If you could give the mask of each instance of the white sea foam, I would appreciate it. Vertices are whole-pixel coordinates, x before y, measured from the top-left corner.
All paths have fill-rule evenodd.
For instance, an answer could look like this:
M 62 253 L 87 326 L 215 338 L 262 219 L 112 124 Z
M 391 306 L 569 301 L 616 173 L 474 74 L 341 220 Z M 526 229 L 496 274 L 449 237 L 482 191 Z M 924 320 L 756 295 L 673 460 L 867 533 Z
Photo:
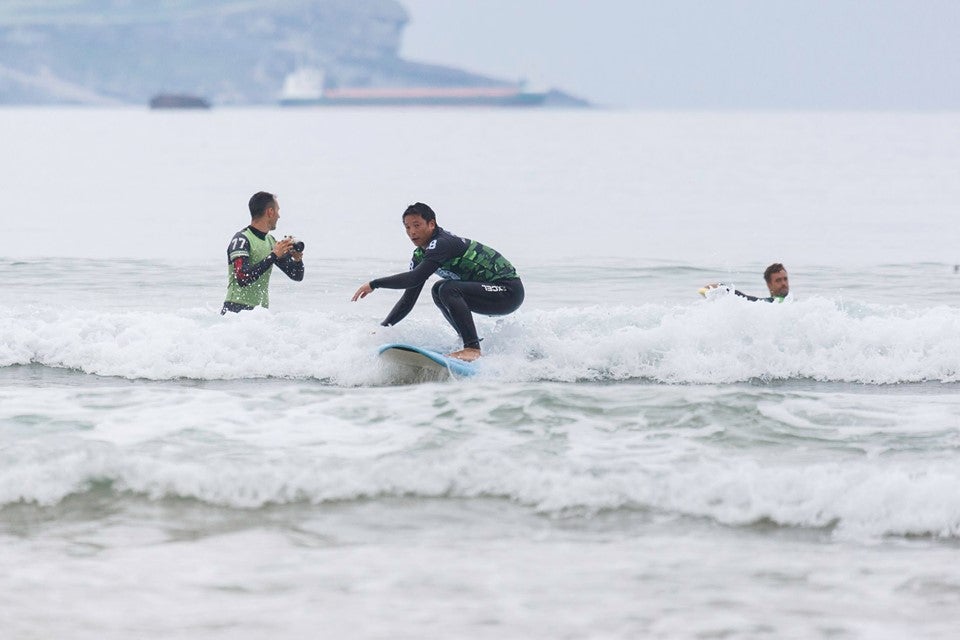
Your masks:
M 787 527 L 829 528 L 839 537 L 859 539 L 888 535 L 960 536 L 960 494 L 953 490 L 960 478 L 951 453 L 960 447 L 956 414 L 960 401 L 954 394 L 885 396 L 872 393 L 794 392 L 643 385 L 600 385 L 588 391 L 556 386 L 549 394 L 521 387 L 507 394 L 483 383 L 448 394 L 440 384 L 378 390 L 251 384 L 222 389 L 115 381 L 100 388 L 57 386 L 39 393 L 28 387 L 5 393 L 0 418 L 10 439 L 0 453 L 0 506 L 24 502 L 47 506 L 93 491 L 131 492 L 152 500 L 183 498 L 235 509 L 254 510 L 271 505 L 347 503 L 379 498 L 454 499 L 497 498 L 555 517 L 578 517 L 625 509 L 708 519 L 733 527 L 768 522 Z M 689 407 L 679 424 L 675 407 Z
M 505 438 L 499 447 L 492 438 L 480 446 L 441 448 L 431 453 L 406 448 L 385 454 L 376 447 L 306 446 L 299 451 L 282 447 L 257 447 L 219 435 L 182 432 L 165 439 L 124 447 L 90 439 L 64 438 L 56 444 L 22 444 L 6 448 L 0 473 L 0 505 L 27 502 L 53 506 L 70 495 L 87 493 L 93 483 L 110 482 L 114 491 L 139 493 L 151 499 L 184 498 L 240 509 L 254 509 L 273 504 L 342 502 L 385 497 L 446 498 L 502 497 L 545 514 L 562 515 L 622 509 L 650 510 L 693 517 L 707 517 L 724 524 L 739 526 L 766 521 L 789 527 L 835 527 L 838 535 L 854 538 L 894 535 L 960 536 L 960 497 L 954 489 L 960 481 L 960 472 L 950 460 L 917 464 L 905 458 L 894 464 L 878 465 L 867 460 L 815 461 L 758 461 L 730 456 L 723 460 L 706 458 L 658 460 L 637 456 L 606 462 L 583 449 L 560 460 L 533 454 L 519 455 L 509 446 L 514 437 Z M 367 432 L 361 441 L 385 438 Z
M 820 297 L 784 305 L 754 304 L 731 298 L 709 303 L 596 307 L 525 310 L 501 320 L 477 318 L 488 357 L 481 362 L 481 376 L 512 381 L 553 380 L 562 381 L 646 379 L 671 383 L 725 383 L 755 379 L 776 380 L 803 378 L 873 384 L 928 381 L 957 382 L 960 378 L 960 310 L 953 307 L 908 308 L 897 306 L 862 305 L 852 312 L 836 302 Z M 257 312 L 222 318 L 205 309 L 176 312 L 120 311 L 115 312 L 74 309 L 0 309 L 0 366 L 37 363 L 101 375 L 160 380 L 178 378 L 205 380 L 274 377 L 316 379 L 343 386 L 389 382 L 374 355 L 377 344 L 393 341 L 411 342 L 440 349 L 456 349 L 456 336 L 444 325 L 438 337 L 436 321 L 413 320 L 372 333 L 373 319 L 327 312 Z

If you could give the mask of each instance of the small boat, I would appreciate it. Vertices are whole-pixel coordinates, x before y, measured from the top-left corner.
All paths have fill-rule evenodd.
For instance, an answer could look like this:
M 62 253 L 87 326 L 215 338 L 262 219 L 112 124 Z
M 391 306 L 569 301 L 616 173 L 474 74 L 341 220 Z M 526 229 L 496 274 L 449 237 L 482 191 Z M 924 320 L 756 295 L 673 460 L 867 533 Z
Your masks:
M 151 98 L 149 105 L 151 109 L 210 109 L 211 105 L 208 101 L 200 97 L 186 94 L 178 94 L 162 93 Z

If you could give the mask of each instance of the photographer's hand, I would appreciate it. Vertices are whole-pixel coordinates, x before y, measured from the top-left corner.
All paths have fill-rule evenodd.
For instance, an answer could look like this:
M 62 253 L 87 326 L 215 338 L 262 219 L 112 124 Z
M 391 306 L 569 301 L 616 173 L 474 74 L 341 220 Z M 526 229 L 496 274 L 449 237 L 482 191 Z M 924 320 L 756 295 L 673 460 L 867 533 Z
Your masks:
M 278 259 L 285 257 L 285 256 L 292 251 L 293 239 L 288 237 L 277 242 L 273 248 L 272 251 Z

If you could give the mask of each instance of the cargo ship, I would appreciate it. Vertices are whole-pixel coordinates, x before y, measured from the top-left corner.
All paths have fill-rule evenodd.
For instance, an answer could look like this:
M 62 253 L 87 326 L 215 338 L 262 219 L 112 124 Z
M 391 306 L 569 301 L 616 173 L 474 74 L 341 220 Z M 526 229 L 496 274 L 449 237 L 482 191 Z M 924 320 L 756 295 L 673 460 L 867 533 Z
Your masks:
M 323 73 L 316 70 L 302 70 L 289 74 L 285 80 L 279 104 L 286 106 L 483 106 L 506 107 L 543 105 L 548 92 L 527 91 L 523 83 L 480 86 L 460 86 L 344 87 L 324 85 Z

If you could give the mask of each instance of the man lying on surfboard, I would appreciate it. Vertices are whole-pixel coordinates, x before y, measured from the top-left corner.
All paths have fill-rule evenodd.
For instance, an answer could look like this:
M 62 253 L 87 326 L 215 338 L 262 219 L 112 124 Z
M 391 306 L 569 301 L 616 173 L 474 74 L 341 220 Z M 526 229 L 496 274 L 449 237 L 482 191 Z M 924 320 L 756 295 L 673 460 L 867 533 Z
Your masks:
M 789 295 L 789 284 L 788 275 L 783 264 L 779 263 L 774 263 L 767 267 L 763 275 L 770 294 L 770 297 L 758 297 L 746 294 L 738 290 L 733 289 L 733 293 L 750 301 L 781 302 Z M 716 283 L 707 285 L 699 290 L 700 294 L 706 297 L 707 293 L 712 289 L 726 287 L 728 291 L 733 288 L 722 283 Z
M 463 349 L 446 355 L 465 361 L 473 361 L 481 356 L 480 342 L 471 312 L 494 316 L 508 314 L 519 308 L 524 298 L 524 288 L 512 264 L 498 252 L 473 240 L 461 238 L 437 226 L 435 212 L 427 205 L 419 202 L 407 207 L 402 217 L 406 233 L 415 246 L 409 271 L 373 280 L 362 285 L 351 299 L 357 301 L 379 288 L 406 290 L 381 325 L 390 327 L 401 321 L 413 308 L 427 279 L 435 273 L 442 279 L 432 287 L 433 300 L 464 342 Z

